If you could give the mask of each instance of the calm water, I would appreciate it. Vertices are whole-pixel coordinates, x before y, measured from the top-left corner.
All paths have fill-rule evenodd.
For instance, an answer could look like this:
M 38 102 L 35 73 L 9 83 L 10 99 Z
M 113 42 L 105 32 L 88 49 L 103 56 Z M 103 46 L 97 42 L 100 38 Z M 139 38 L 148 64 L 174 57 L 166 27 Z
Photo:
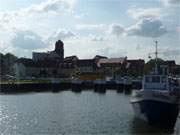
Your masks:
M 108 91 L 104 94 L 95 93 L 91 91 L 84 91 L 80 93 L 74 93 L 70 91 L 66 91 L 58 93 L 37 93 L 17 95 L 0 95 L 0 133 L 9 134 L 61 134 L 99 134 L 138 134 L 159 134 L 165 132 L 151 127 L 140 121 L 134 118 L 133 111 L 131 106 L 129 102 L 131 96 L 118 93 L 115 91 Z

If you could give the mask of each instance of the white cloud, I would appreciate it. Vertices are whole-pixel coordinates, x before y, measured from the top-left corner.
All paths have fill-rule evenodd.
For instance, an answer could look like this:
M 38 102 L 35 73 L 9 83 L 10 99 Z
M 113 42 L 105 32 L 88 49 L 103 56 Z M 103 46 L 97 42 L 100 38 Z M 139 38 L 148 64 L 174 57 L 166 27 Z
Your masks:
M 167 50 L 163 52 L 163 55 L 166 56 L 180 56 L 180 49 L 174 49 L 168 48 Z
M 39 4 L 28 6 L 30 7 L 25 8 L 15 11 L 4 12 L 0 12 L 0 22 L 6 24 L 13 21 L 15 19 L 17 19 L 17 17 L 21 18 L 26 17 L 30 15 L 46 13 L 53 12 L 53 13 L 62 14 L 66 12 L 72 13 L 75 6 L 77 0 L 49 0 L 42 2 Z
M 164 4 L 166 6 L 180 6 L 180 0 L 161 0 Z
M 28 30 L 24 31 L 20 30 L 16 30 L 15 32 L 15 36 L 12 38 L 11 43 L 11 44 L 13 48 L 17 48 L 27 50 L 33 50 L 42 48 L 46 48 L 48 45 L 44 42 L 40 36 L 33 32 Z
M 137 36 L 148 37 L 152 38 L 159 37 L 166 33 L 167 31 L 165 27 L 162 23 L 160 19 L 153 17 L 155 18 L 145 17 L 138 20 L 137 21 L 137 22 L 129 27 L 125 27 L 122 25 L 118 23 L 113 23 L 109 25 L 110 26 L 104 24 L 98 25 L 82 25 L 76 26 L 79 28 L 77 29 L 90 30 L 95 30 L 99 29 L 103 31 L 104 33 L 117 36 L 117 37 L 122 36 Z M 107 38 L 105 36 L 109 36 L 104 34 L 104 37 L 100 37 L 94 36 L 96 37 L 91 37 L 91 41 L 102 41 Z
M 99 41 L 105 41 L 106 39 L 102 37 L 95 37 L 90 40 L 92 41 L 99 42 L 97 41 L 101 42 Z
M 7 43 L 3 42 L 5 41 L 0 41 L 0 51 L 3 51 L 7 49 L 8 48 Z
M 140 8 L 133 8 L 131 9 L 130 9 L 127 11 L 129 15 L 133 17 L 133 18 L 137 20 L 145 18 L 159 18 L 161 13 L 160 10 L 160 8 L 150 8 L 146 9 Z
M 113 35 L 119 36 L 123 34 L 124 32 L 124 28 L 121 24 L 115 23 L 114 23 L 110 25 L 109 28 L 109 33 Z
M 149 37 L 156 38 L 154 37 L 159 37 L 166 33 L 167 31 L 165 27 L 159 19 L 152 19 L 147 18 L 143 19 L 139 21 L 134 25 L 133 25 L 126 29 L 126 30 L 127 35 L 138 36 Z
M 38 5 L 33 5 L 23 10 L 26 12 L 31 13 L 45 13 L 53 11 L 53 12 L 57 12 L 63 9 L 64 10 L 68 9 L 69 10 L 73 10 L 74 6 L 76 2 L 76 0 L 50 0 L 43 2 Z
M 97 50 L 97 54 L 104 56 L 106 56 L 112 58 L 123 57 L 127 56 L 127 51 L 126 51 L 122 49 L 109 47 L 105 47 L 107 48 Z
M 74 32 L 65 30 L 58 30 L 58 31 L 54 33 L 50 36 L 48 40 L 51 42 L 54 42 L 58 40 L 64 40 L 69 39 L 77 36 L 76 35 Z
M 180 35 L 180 26 L 176 28 L 176 30 Z
M 80 25 L 76 25 L 76 29 L 81 30 L 103 30 L 107 27 L 106 26 L 105 24 L 78 24 Z

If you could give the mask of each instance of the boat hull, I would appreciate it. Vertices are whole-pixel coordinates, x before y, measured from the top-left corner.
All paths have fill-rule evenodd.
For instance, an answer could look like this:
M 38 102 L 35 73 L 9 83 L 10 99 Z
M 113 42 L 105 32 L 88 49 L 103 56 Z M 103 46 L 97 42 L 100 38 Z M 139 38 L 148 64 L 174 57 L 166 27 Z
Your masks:
M 150 100 L 139 100 L 141 101 L 131 102 L 136 116 L 137 117 L 143 120 L 148 122 L 151 126 L 152 125 L 159 127 L 163 127 L 173 129 L 179 112 L 178 104 L 174 104 L 165 102 Z

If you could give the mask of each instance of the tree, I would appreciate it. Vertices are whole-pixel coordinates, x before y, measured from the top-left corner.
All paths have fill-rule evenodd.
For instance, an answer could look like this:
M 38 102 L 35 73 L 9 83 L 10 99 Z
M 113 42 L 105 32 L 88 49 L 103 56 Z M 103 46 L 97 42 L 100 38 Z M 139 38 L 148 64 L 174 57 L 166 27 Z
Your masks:
M 151 70 L 152 72 L 152 69 L 155 67 L 156 63 L 156 59 L 152 59 L 150 60 L 145 64 L 144 69 L 144 74 L 148 74 Z M 157 64 L 158 66 L 161 65 L 165 64 L 165 61 L 159 58 L 157 58 Z

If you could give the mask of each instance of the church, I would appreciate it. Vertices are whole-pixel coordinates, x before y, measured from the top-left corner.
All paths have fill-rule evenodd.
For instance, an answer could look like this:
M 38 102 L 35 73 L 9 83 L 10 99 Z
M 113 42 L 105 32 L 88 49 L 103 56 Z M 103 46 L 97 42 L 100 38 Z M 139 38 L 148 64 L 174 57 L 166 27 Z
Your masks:
M 37 61 L 52 60 L 63 61 L 64 57 L 64 43 L 60 40 L 59 40 L 55 43 L 55 47 L 54 51 L 42 52 L 33 52 L 32 57 L 33 61 L 37 62 Z

